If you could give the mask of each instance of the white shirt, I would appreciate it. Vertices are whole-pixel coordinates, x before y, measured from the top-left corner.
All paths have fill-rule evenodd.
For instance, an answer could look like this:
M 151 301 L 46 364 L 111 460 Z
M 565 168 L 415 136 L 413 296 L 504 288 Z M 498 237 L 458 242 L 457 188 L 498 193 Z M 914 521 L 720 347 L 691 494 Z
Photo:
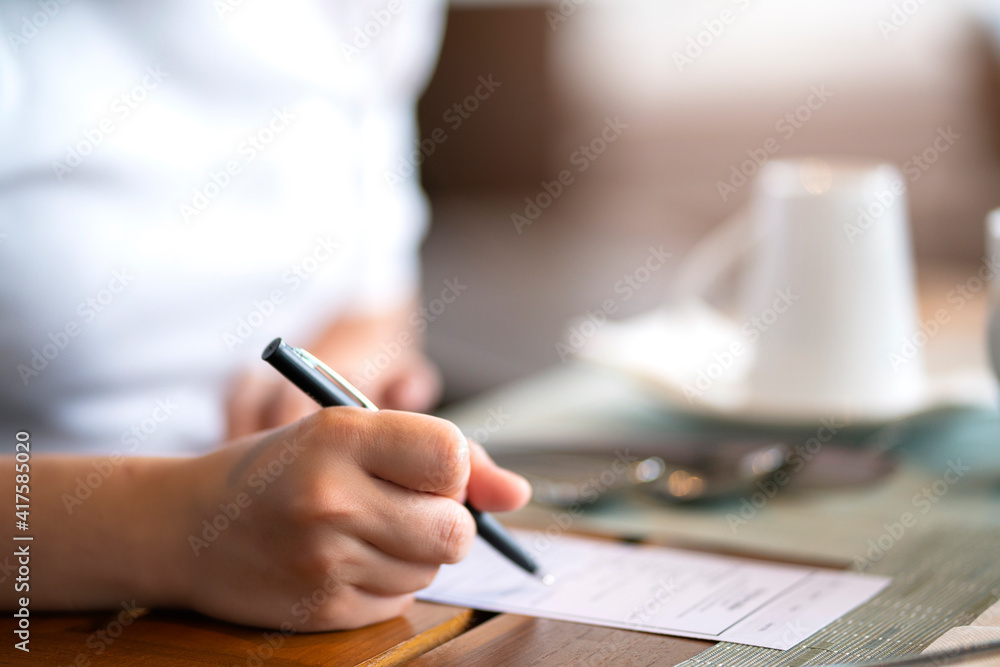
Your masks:
M 414 105 L 428 75 L 440 37 L 444 6 L 436 0 L 175 0 L 150 4 L 115 0 L 5 0 L 0 5 L 0 345 L 4 367 L 0 380 L 0 439 L 27 429 L 37 450 L 135 455 L 192 454 L 212 448 L 225 435 L 224 404 L 230 381 L 240 370 L 262 366 L 258 355 L 273 336 L 301 343 L 340 313 L 386 308 L 415 287 L 416 251 L 428 212 L 416 176 L 398 179 L 400 158 L 413 150 L 416 139 Z

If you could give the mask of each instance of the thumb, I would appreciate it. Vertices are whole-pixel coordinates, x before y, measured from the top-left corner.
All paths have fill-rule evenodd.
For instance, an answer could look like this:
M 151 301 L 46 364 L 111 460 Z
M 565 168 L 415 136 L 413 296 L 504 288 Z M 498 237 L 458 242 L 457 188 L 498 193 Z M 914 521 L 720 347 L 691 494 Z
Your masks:
M 511 511 L 521 508 L 531 499 L 531 488 L 527 480 L 517 474 L 497 466 L 492 460 L 481 445 L 470 440 L 470 462 L 471 468 L 468 486 L 468 499 L 472 506 L 481 511 Z

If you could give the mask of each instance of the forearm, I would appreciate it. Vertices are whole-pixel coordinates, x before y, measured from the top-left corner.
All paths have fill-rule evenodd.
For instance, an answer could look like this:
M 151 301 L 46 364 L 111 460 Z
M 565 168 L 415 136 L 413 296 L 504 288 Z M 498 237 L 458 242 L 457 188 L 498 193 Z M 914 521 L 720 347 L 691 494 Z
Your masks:
M 1 586 L 3 608 L 12 608 L 20 597 L 28 597 L 33 610 L 82 609 L 112 607 L 134 600 L 138 606 L 179 604 L 186 587 L 186 565 L 191 559 L 186 540 L 198 494 L 192 460 L 136 458 L 113 461 L 106 457 L 35 456 L 31 457 L 28 529 L 23 531 L 15 527 L 15 461 L 9 456 L 0 460 L 0 499 L 8 504 L 0 535 L 8 546 L 0 557 L 3 566 L 8 553 L 16 571 L 14 549 L 28 544 L 30 553 L 30 577 L 27 590 L 16 590 L 12 569 Z M 34 537 L 31 541 L 12 541 L 13 535 Z

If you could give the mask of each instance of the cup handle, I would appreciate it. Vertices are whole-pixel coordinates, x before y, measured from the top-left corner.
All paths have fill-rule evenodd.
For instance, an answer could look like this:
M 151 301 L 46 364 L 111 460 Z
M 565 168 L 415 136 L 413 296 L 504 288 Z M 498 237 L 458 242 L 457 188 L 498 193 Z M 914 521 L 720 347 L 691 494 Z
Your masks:
M 707 302 L 709 293 L 726 277 L 733 274 L 743 259 L 756 245 L 759 235 L 749 207 L 745 207 L 714 227 L 692 247 L 679 267 L 670 291 L 671 301 L 682 302 L 693 298 Z

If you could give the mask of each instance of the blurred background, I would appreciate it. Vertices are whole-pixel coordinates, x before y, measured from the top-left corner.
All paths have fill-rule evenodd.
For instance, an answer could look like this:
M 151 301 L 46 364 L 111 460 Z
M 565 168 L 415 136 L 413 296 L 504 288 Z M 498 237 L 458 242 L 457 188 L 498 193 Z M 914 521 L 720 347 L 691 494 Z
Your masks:
M 564 0 L 560 2 L 462 0 L 452 3 L 438 69 L 419 106 L 423 142 L 407 160 L 419 165 L 433 208 L 433 224 L 424 247 L 424 289 L 428 305 L 453 281 L 465 286 L 457 300 L 427 314 L 430 353 L 444 370 L 448 400 L 455 400 L 560 362 L 556 344 L 565 339 L 567 323 L 614 296 L 614 285 L 646 257 L 650 246 L 661 246 L 679 260 L 695 241 L 746 203 L 756 156 L 855 155 L 884 159 L 899 166 L 906 176 L 920 278 L 952 271 L 966 278 L 983 256 L 983 216 L 1000 203 L 1000 85 L 997 44 L 1000 33 L 1000 3 L 929 0 L 806 2 L 799 0 Z M 662 303 L 679 262 L 672 261 L 620 305 L 619 318 Z M 573 179 L 557 188 L 560 173 Z

